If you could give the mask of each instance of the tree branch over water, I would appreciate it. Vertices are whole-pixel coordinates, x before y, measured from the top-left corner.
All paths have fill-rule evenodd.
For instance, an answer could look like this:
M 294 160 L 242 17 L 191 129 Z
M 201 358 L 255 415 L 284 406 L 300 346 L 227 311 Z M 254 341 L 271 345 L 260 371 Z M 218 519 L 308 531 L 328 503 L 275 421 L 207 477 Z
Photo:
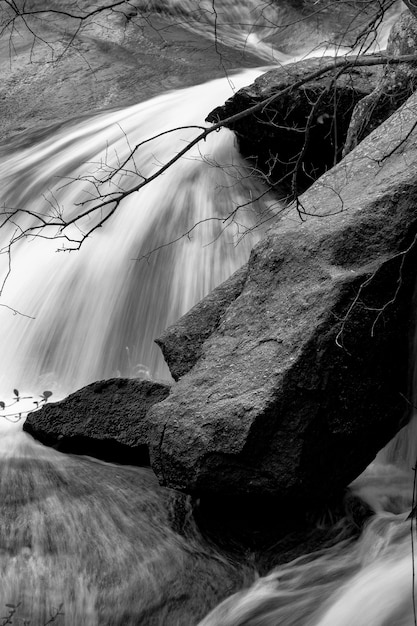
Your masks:
M 8 223 L 15 223 L 19 215 L 28 215 L 34 219 L 34 223 L 22 228 L 17 225 L 8 247 L 28 236 L 35 235 L 53 239 L 60 239 L 67 242 L 63 249 L 70 250 L 79 249 L 85 240 L 108 221 L 118 209 L 124 199 L 139 191 L 160 177 L 177 162 L 210 135 L 246 117 L 256 114 L 261 114 L 271 105 L 285 95 L 326 74 L 337 73 L 338 76 L 353 68 L 371 66 L 392 66 L 404 63 L 415 63 L 416 59 L 414 55 L 405 55 L 393 58 L 384 56 L 365 56 L 336 58 L 329 63 L 258 103 L 244 110 L 214 124 L 207 128 L 195 127 L 202 130 L 195 138 L 187 142 L 183 149 L 179 151 L 150 175 L 146 176 L 137 171 L 138 182 L 129 189 L 125 190 L 118 188 L 114 191 L 101 193 L 101 186 L 112 181 L 115 174 L 125 168 L 128 162 L 141 147 L 164 134 L 180 130 L 182 126 L 146 139 L 131 149 L 131 154 L 115 170 L 102 180 L 98 179 L 94 181 L 97 196 L 81 203 L 79 212 L 67 220 L 59 210 L 55 216 L 35 213 L 27 209 L 4 207 L 3 212 L 3 221 L 0 228 Z M 71 226 L 77 226 L 80 230 L 80 237 L 69 236 L 68 232 Z M 87 227 L 83 226 L 83 219 L 95 217 L 94 223 Z M 86 182 L 93 183 L 92 179 L 87 177 Z M 54 233 L 47 232 L 52 229 L 56 229 Z M 6 252 L 4 247 L 1 252 Z
M 50 204 L 48 210 L 37 211 L 29 207 L 3 205 L 0 228 L 6 235 L 6 242 L 0 250 L 1 254 L 8 255 L 10 260 L 14 245 L 25 239 L 34 237 L 59 241 L 63 244 L 59 251 L 77 251 L 94 232 L 106 225 L 118 210 L 123 210 L 121 206 L 124 199 L 138 193 L 148 185 L 161 177 L 180 160 L 187 157 L 195 147 L 202 146 L 210 135 L 243 119 L 255 115 L 261 117 L 282 98 L 322 77 L 329 76 L 328 92 L 336 86 L 338 78 L 350 70 L 360 67 L 380 66 L 385 68 L 406 63 L 415 63 L 415 55 L 403 55 L 399 57 L 357 55 L 338 57 L 314 71 L 259 102 L 210 126 L 178 126 L 146 138 L 134 146 L 130 146 L 128 138 L 123 130 L 129 149 L 128 155 L 115 166 L 99 163 L 95 172 L 79 176 L 72 180 L 85 182 L 89 197 L 78 204 L 70 215 L 66 215 L 65 210 L 52 195 L 52 199 L 44 199 Z M 122 14 L 126 19 L 155 8 L 153 2 L 140 3 L 126 0 L 104 4 L 87 11 L 71 8 L 59 9 L 30 9 L 25 2 L 19 4 L 13 0 L 0 0 L 11 14 L 9 20 L 1 24 L 0 36 L 12 33 L 19 22 L 33 35 L 34 43 L 38 35 L 27 20 L 35 20 L 47 15 L 56 16 L 75 21 L 75 28 L 64 32 L 69 39 L 65 44 L 63 54 L 70 49 L 81 28 L 96 17 L 110 12 Z M 135 155 L 140 153 L 141 148 L 165 135 L 193 128 L 198 132 L 194 138 L 185 141 L 184 146 L 164 162 L 159 161 L 154 172 L 146 174 L 136 167 Z M 366 25 L 355 35 L 354 44 L 357 50 L 367 51 L 387 10 L 395 4 L 394 0 L 381 0 Z M 304 145 L 296 159 L 290 164 L 293 169 L 291 196 L 302 220 L 306 214 L 299 198 L 297 174 L 303 167 L 303 157 L 309 142 L 310 124 L 320 100 L 320 96 L 311 106 L 311 112 L 304 129 L 300 127 L 300 132 L 304 133 Z M 220 65 L 224 66 L 222 51 L 217 45 L 221 40 L 221 7 L 213 0 L 209 0 L 207 6 L 202 2 L 200 9 L 207 11 L 214 23 L 214 37 Z M 316 13 L 328 12 L 339 7 L 341 3 L 333 3 L 328 0 L 321 0 L 305 15 L 305 19 Z M 281 179 L 271 184 L 267 175 L 254 165 L 248 174 L 262 178 L 267 185 L 267 192 L 261 191 L 259 197 L 280 185 Z M 267 9 L 274 4 L 266 1 L 259 6 L 267 28 L 276 29 L 277 25 L 267 14 Z M 235 219 L 237 211 L 248 203 L 241 203 L 225 218 L 213 217 L 218 221 L 222 221 L 225 227 Z M 127 174 L 130 178 L 131 188 L 123 189 L 118 178 Z M 200 221 L 184 229 L 183 236 L 188 238 Z M 161 12 L 168 11 L 169 3 L 161 2 Z M 279 26 L 285 30 L 291 23 L 290 19 Z M 351 22 L 345 28 L 346 33 L 354 30 Z M 268 213 L 259 223 L 272 219 Z M 365 14 L 369 4 L 364 2 L 362 10 Z M 252 23 L 250 32 L 255 32 L 256 23 Z M 200 159 L 209 161 L 200 150 Z M 3 284 L 9 279 L 9 271 Z M 214 163 L 217 168 L 223 165 Z

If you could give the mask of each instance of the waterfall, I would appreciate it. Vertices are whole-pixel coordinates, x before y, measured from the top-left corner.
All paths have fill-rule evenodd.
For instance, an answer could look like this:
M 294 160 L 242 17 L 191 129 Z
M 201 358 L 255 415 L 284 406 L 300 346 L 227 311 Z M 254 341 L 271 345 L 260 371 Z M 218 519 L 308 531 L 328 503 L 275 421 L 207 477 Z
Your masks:
M 54 238 L 58 230 L 48 227 L 39 235 L 18 240 L 10 252 L 8 242 L 41 215 L 72 217 L 99 182 L 100 190 L 110 187 L 104 180 L 112 173 L 112 185 L 130 189 L 140 175 L 149 176 L 175 155 L 197 134 L 207 112 L 232 93 L 228 78 L 168 94 L 129 108 L 100 114 L 63 127 L 42 141 L 3 155 L 0 166 L 1 195 L 4 214 L 20 209 L 4 227 L 0 259 L 1 283 L 0 334 L 3 362 L 0 378 L 0 391 L 6 403 L 15 387 L 29 400 L 18 402 L 21 411 L 33 408 L 31 396 L 50 388 L 56 398 L 97 379 L 113 376 L 148 376 L 169 379 L 169 371 L 152 339 L 246 261 L 250 250 L 273 213 L 272 200 L 255 198 L 265 190 L 237 151 L 234 135 L 226 130 L 213 134 L 147 187 L 125 199 L 112 219 L 83 243 L 79 251 L 63 251 L 71 243 Z M 3 419 L 0 423 L 0 578 L 0 615 L 8 622 L 42 626 L 51 620 L 71 626 L 195 623 L 224 597 L 224 593 L 250 584 L 254 570 L 222 556 L 203 539 L 193 522 L 187 500 L 159 487 L 151 470 L 118 466 L 65 456 L 36 443 L 16 425 Z M 262 68 L 234 76 L 234 85 L 250 83 Z M 178 125 L 185 127 L 173 133 L 163 134 Z M 146 142 L 129 158 L 133 146 Z M 217 582 L 207 589 L 207 577 Z M 70 237 L 81 235 L 79 229 L 74 229 Z
M 0 343 L 4 360 L 7 364 L 0 377 L 0 392 L 10 394 L 15 387 L 37 393 L 48 387 L 62 395 L 92 381 L 118 375 L 133 376 L 144 372 L 161 379 L 169 379 L 169 372 L 153 339 L 246 261 L 250 250 L 262 230 L 256 226 L 266 218 L 267 201 L 253 202 L 262 186 L 249 180 L 247 167 L 238 153 L 231 131 L 223 130 L 208 138 L 147 187 L 125 199 L 111 220 L 83 243 L 80 250 L 72 252 L 61 250 L 68 241 L 54 239 L 57 229 L 41 231 L 52 240 L 34 236 L 17 242 L 9 254 L 8 241 L 20 226 L 22 230 L 31 218 L 20 212 L 4 233 L 0 270 L 3 287 L 1 303 L 20 312 L 14 316 L 6 306 L 0 310 Z M 228 80 L 223 80 L 165 95 L 121 111 L 100 114 L 69 128 L 64 127 L 50 138 L 4 158 L 0 166 L 3 205 L 6 210 L 18 208 L 42 215 L 56 211 L 70 219 L 81 203 L 96 191 L 96 181 L 114 172 L 128 157 L 133 146 L 158 134 L 157 139 L 144 144 L 124 166 L 113 182 L 114 187 L 127 189 L 137 183 L 138 175 L 149 176 L 174 155 L 200 131 L 188 128 L 164 135 L 164 131 L 180 126 L 201 125 L 205 113 L 230 94 Z M 253 79 L 255 72 L 246 72 L 234 80 L 243 84 Z M 235 210 L 241 204 L 244 208 L 235 217 Z
M 206 113 L 231 95 L 231 88 L 250 83 L 262 68 L 170 94 L 121 110 L 101 113 L 66 126 L 37 143 L 3 151 L 0 166 L 1 201 L 3 210 L 24 209 L 4 230 L 0 259 L 0 342 L 3 360 L 0 377 L 0 392 L 5 401 L 16 386 L 26 396 L 51 388 L 56 398 L 101 377 L 139 375 L 167 380 L 169 373 L 152 339 L 246 261 L 250 250 L 276 209 L 270 198 L 254 201 L 263 189 L 237 151 L 233 134 L 225 130 L 214 134 L 138 194 L 127 196 L 111 219 L 73 252 L 63 250 L 69 242 L 53 239 L 56 231 L 45 229 L 46 238 L 36 236 L 18 241 L 9 255 L 8 240 L 31 222 L 32 215 L 71 215 L 98 190 L 105 190 L 110 173 L 113 185 L 129 189 L 137 183 L 138 175 L 149 176 L 197 134 Z M 409 513 L 414 492 L 410 457 L 404 462 L 404 445 L 399 438 L 351 486 L 351 490 L 375 511 L 358 542 L 344 539 L 332 547 L 300 558 L 260 577 L 255 569 L 220 553 L 195 528 L 187 499 L 161 488 L 149 469 L 117 466 L 62 454 L 42 446 L 6 422 L 0 422 L 0 476 L 0 611 L 5 623 L 27 623 L 38 626 L 54 621 L 69 626 L 120 625 L 169 626 L 197 624 L 204 626 L 413 626 L 413 567 Z M 229 0 L 219 32 L 228 45 L 255 46 L 258 54 L 269 61 L 288 58 L 275 52 L 268 19 L 275 3 L 267 3 L 249 30 L 233 29 L 234 14 L 252 19 L 260 5 L 256 0 L 238 3 Z M 172 15 L 183 15 L 189 3 L 171 1 L 165 3 Z M 212 2 L 201 3 L 201 12 L 213 24 Z M 187 21 L 186 26 L 208 37 L 204 23 Z M 129 160 L 132 147 L 144 142 Z M 179 125 L 183 129 L 164 134 Z

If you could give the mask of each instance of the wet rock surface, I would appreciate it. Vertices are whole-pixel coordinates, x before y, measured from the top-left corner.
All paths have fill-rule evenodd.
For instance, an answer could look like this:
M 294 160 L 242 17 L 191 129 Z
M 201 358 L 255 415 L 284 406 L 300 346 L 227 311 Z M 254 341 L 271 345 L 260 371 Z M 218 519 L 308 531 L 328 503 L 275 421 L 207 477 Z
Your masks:
M 272 97 L 277 97 L 258 112 L 225 125 L 236 133 L 242 154 L 253 162 L 254 167 L 261 170 L 269 182 L 282 189 L 286 194 L 295 195 L 306 189 L 318 177 L 340 160 L 352 113 L 357 103 L 372 92 L 378 80 L 378 69 L 373 67 L 356 67 L 342 74 L 336 69 L 309 81 L 311 75 L 327 66 L 332 67 L 333 57 L 322 57 L 302 61 L 269 71 L 260 77 L 251 85 L 240 90 L 222 106 L 218 107 L 208 115 L 207 120 L 214 123 L 224 120 Z
M 396 430 L 405 406 L 400 394 L 406 392 L 406 340 L 394 332 L 394 326 L 407 327 L 411 280 L 406 271 L 415 251 L 402 255 L 413 236 L 409 206 L 413 203 L 410 178 L 387 182 L 385 174 L 392 161 L 355 151 L 355 158 L 345 161 L 304 196 L 297 210 L 291 208 L 280 226 L 255 248 L 248 264 L 158 339 L 175 379 L 180 381 L 168 398 L 169 387 L 150 392 L 130 381 L 116 411 L 114 399 L 121 382 L 109 381 L 99 390 L 88 387 L 58 405 L 48 405 L 28 419 L 25 429 L 47 444 L 62 450 L 88 454 L 119 462 L 147 463 L 150 439 L 154 467 L 162 482 L 193 494 L 272 498 L 290 503 L 304 499 L 311 502 L 326 498 L 329 488 L 322 485 L 325 469 L 332 474 L 332 491 L 340 490 L 372 457 L 374 453 Z M 23 39 L 5 75 L 4 136 L 69 119 L 74 115 L 138 101 L 174 87 L 225 74 L 224 56 L 163 11 L 138 28 L 135 11 L 130 15 L 110 15 L 85 30 L 58 63 L 46 63 L 45 49 L 31 48 L 32 39 Z M 330 78 L 312 83 L 312 90 L 282 103 L 285 133 L 294 132 L 291 141 L 280 135 L 280 161 L 292 166 L 300 147 L 294 139 L 301 136 L 303 156 L 300 189 L 339 158 L 354 104 L 372 91 L 379 72 L 365 67 L 337 78 L 341 91 L 336 93 Z M 269 72 L 213 114 L 212 121 L 232 112 L 267 97 L 327 62 L 323 59 L 304 62 Z M 251 155 L 254 136 L 265 164 L 282 128 L 276 112 L 266 111 L 268 124 L 262 119 L 244 120 L 238 133 L 243 151 Z M 398 127 L 388 135 L 374 137 L 369 145 L 380 154 L 401 134 Z M 328 32 L 333 3 L 321 2 L 322 18 Z M 303 144 L 312 102 L 314 111 L 310 147 Z M 309 3 L 289 3 L 284 10 L 304 15 Z M 48 36 L 62 38 L 62 26 L 52 21 L 47 24 Z M 385 183 L 367 184 L 382 162 Z M 277 173 L 273 175 L 292 188 L 291 173 Z M 104 413 L 96 395 L 102 395 L 106 425 L 98 424 L 96 415 Z M 228 49 L 228 67 L 238 67 L 238 58 Z M 137 406 L 144 394 L 152 397 L 144 412 Z M 249 52 L 244 65 L 260 64 L 258 59 Z M 25 142 L 38 137 L 42 130 L 22 135 Z M 84 404 L 89 417 L 81 417 L 76 404 Z M 391 228 L 377 244 L 376 232 L 385 232 L 387 223 Z M 321 144 L 321 162 L 311 156 Z M 147 413 L 148 408 L 161 400 L 166 401 Z M 68 427 L 58 423 L 61 412 Z M 385 363 L 388 352 L 393 355 L 392 363 Z M 37 108 L 35 94 L 43 94 Z M 163 52 L 160 45 L 161 30 L 164 34 Z M 334 112 L 334 93 L 339 103 Z M 43 62 L 43 72 L 34 71 Z M 375 332 L 383 323 L 384 333 Z M 317 212 L 329 217 L 317 219 Z M 204 58 L 204 77 L 200 66 Z
M 216 329 L 220 323 L 222 316 L 233 301 L 240 295 L 247 277 L 247 266 L 245 265 L 231 276 L 227 281 L 212 291 L 206 298 L 196 305 L 176 323 L 164 332 L 156 341 L 163 353 L 165 360 L 169 363 L 170 371 L 174 379 L 177 380 L 189 371 L 202 355 L 202 349 L 204 342 Z
M 166 398 L 169 392 L 169 386 L 146 380 L 117 378 L 93 383 L 72 394 L 62 401 L 45 405 L 38 411 L 29 414 L 23 428 L 43 444 L 53 447 L 60 451 L 87 455 L 123 464 L 149 465 L 148 445 L 148 429 L 145 418 L 152 405 Z
M 410 133 L 414 123 L 416 102 L 415 96 L 300 198 L 307 214 L 299 215 L 295 207 L 290 207 L 286 216 L 252 252 L 243 289 L 221 315 L 221 320 L 201 348 L 201 357 L 175 386 L 166 400 L 152 408 L 148 416 L 154 427 L 151 450 L 152 465 L 162 483 L 193 494 L 245 497 L 271 496 L 283 502 L 319 502 L 344 487 L 369 464 L 378 450 L 395 434 L 407 413 L 408 341 L 415 276 L 417 221 L 415 210 L 417 203 L 416 180 L 417 152 Z M 185 351 L 186 333 L 181 339 Z
M 25 10 L 54 10 L 60 13 L 25 18 L 30 30 L 20 20 L 14 30 L 6 26 L 11 14 L 5 6 L 0 16 L 0 28 L 4 29 L 0 42 L 0 139 L 2 144 L 13 139 L 13 148 L 36 140 L 56 125 L 101 110 L 133 104 L 161 94 L 169 89 L 177 89 L 227 75 L 231 80 L 236 69 L 270 64 L 249 42 L 239 48 L 232 41 L 227 45 L 214 38 L 214 21 L 210 26 L 204 21 L 209 13 L 202 8 L 198 12 L 194 3 L 183 3 L 179 8 L 164 0 L 144 4 L 133 0 L 111 12 L 98 14 L 78 32 L 79 21 L 67 18 L 62 14 L 62 3 L 55 0 L 32 0 Z M 258 23 L 254 31 L 269 49 L 273 46 L 284 54 L 292 55 L 321 47 L 325 41 L 353 43 L 364 27 L 380 9 L 380 2 L 371 0 L 359 9 L 356 2 L 335 3 L 330 0 L 309 1 L 287 0 L 276 7 L 260 7 L 261 17 L 265 12 L 265 29 Z M 104 0 L 66 0 L 65 11 L 74 15 L 82 15 L 89 11 L 110 4 Z M 233 2 L 225 2 L 224 13 L 218 8 L 218 29 L 222 21 L 227 23 L 231 8 L 236 10 Z M 200 29 L 193 28 L 201 17 Z M 257 15 L 251 13 L 251 19 L 256 22 Z
M 417 64 L 413 63 L 393 64 L 380 69 L 380 77 L 374 90 L 358 102 L 353 112 L 343 152 L 346 154 L 398 109 L 416 90 L 417 82 Z M 390 33 L 386 52 L 387 56 L 392 57 L 414 54 L 417 46 L 417 18 L 409 11 L 404 11 L 393 26 Z
M 136 10 L 134 2 L 129 2 L 127 8 L 97 15 L 77 32 L 79 22 L 59 14 L 42 14 L 42 19 L 37 18 L 26 19 L 31 31 L 19 22 L 12 38 L 8 29 L 0 39 L 0 139 L 1 144 L 13 137 L 13 147 L 19 147 L 18 138 L 24 144 L 35 141 L 58 124 L 102 110 L 131 105 L 159 95 L 171 89 L 178 89 L 223 76 L 234 68 L 258 66 L 261 62 L 255 52 L 248 50 L 244 52 L 212 42 L 189 29 L 184 18 L 150 9 Z M 64 7 L 67 12 L 78 15 L 110 3 L 89 0 L 81 3 L 69 0 Z M 51 0 L 37 0 L 36 5 L 32 2 L 29 10 L 46 9 L 62 11 L 62 4 Z M 9 16 L 5 7 L 0 18 L 0 29 Z

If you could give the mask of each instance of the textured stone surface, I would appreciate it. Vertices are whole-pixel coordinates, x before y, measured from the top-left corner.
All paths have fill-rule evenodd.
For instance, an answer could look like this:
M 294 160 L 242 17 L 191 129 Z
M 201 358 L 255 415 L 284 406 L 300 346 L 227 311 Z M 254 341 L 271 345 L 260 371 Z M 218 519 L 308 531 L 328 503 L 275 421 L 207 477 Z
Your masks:
M 145 418 L 148 411 L 152 405 L 166 398 L 169 392 L 169 386 L 146 380 L 117 378 L 93 383 L 72 394 L 62 401 L 45 405 L 38 411 L 29 414 L 24 425 L 24 430 L 46 445 L 52 446 L 61 451 L 88 455 L 110 461 L 140 465 L 148 463 L 148 430 Z
M 247 269 L 246 264 L 231 276 L 227 281 L 212 291 L 209 295 L 196 305 L 176 323 L 167 329 L 156 342 L 161 348 L 165 359 L 169 365 L 170 371 L 174 379 L 177 380 L 191 369 L 201 356 L 203 343 L 215 330 L 221 321 L 221 317 L 233 300 L 235 300 L 242 291 L 247 275 Z
M 406 5 L 415 17 L 417 17 L 417 4 L 416 0 L 403 0 L 405 5 Z
M 323 499 L 349 483 L 396 432 L 408 406 L 402 395 L 407 393 L 408 334 L 415 277 L 416 250 L 412 244 L 417 232 L 417 154 L 413 128 L 417 103 L 414 97 L 300 198 L 310 216 L 301 220 L 294 207 L 253 251 L 242 291 L 223 313 L 217 328 L 201 347 L 201 356 L 190 372 L 182 377 L 166 400 L 152 408 L 148 416 L 157 430 L 152 436 L 151 463 L 163 484 L 197 494 L 216 494 L 226 496 L 272 496 L 306 503 Z
M 358 67 L 340 75 L 339 71 L 330 72 L 285 93 L 263 108 L 261 112 L 249 115 L 228 125 L 237 135 L 240 149 L 244 156 L 252 158 L 254 165 L 265 173 L 269 181 L 291 194 L 305 189 L 324 172 L 340 159 L 352 113 L 357 102 L 372 92 L 377 82 L 378 69 L 371 67 Z M 222 106 L 218 107 L 208 115 L 207 121 L 215 122 L 245 110 L 290 87 L 333 61 L 331 56 L 302 61 L 269 71 L 261 76 L 251 85 L 240 90 Z
M 405 63 L 397 65 L 388 66 L 380 70 L 380 77 L 378 83 L 373 92 L 358 102 L 353 112 L 344 149 L 344 155 L 350 151 L 401 106 L 415 90 L 417 85 L 417 63 Z M 417 20 L 407 9 L 399 17 L 393 26 L 390 33 L 386 52 L 388 56 L 395 57 L 403 55 L 415 54 L 417 47 Z

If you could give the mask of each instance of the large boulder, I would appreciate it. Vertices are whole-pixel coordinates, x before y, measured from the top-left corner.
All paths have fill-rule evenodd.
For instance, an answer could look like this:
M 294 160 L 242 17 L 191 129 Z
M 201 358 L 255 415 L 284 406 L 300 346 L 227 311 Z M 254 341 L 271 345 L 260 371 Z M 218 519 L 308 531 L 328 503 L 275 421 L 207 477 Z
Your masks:
M 238 295 L 222 313 L 211 335 L 198 348 L 201 356 L 173 387 L 168 399 L 154 406 L 147 416 L 154 428 L 151 444 L 151 464 L 163 484 L 198 495 L 231 497 L 270 496 L 288 502 L 312 503 L 329 498 L 359 474 L 401 426 L 408 409 L 407 395 L 410 322 L 414 316 L 411 305 L 415 282 L 417 222 L 417 151 L 414 128 L 417 99 L 414 95 L 402 108 L 302 196 L 303 216 L 294 207 L 252 251 L 243 288 L 236 291 L 235 278 L 230 279 L 231 290 Z M 182 331 L 182 351 L 190 342 L 190 354 L 195 353 L 195 333 L 190 338 Z M 165 334 L 165 342 L 170 332 L 177 338 L 181 333 L 178 325 Z
M 319 70 L 334 63 L 334 57 L 322 57 L 301 61 L 271 70 L 261 76 L 251 85 L 240 90 L 223 105 L 218 107 L 208 115 L 207 121 L 216 123 L 248 109 L 276 95 L 276 99 L 263 107 L 261 111 L 224 124 L 236 133 L 241 153 L 252 160 L 255 169 L 262 171 L 267 180 L 285 192 L 294 195 L 303 190 L 340 159 L 355 104 L 374 90 L 378 79 L 378 69 L 374 67 L 355 67 L 343 73 L 337 68 L 313 79 L 312 75 Z
M 61 451 L 87 455 L 123 464 L 149 465 L 148 445 L 148 432 L 145 417 L 151 406 L 167 397 L 170 388 L 166 385 L 147 380 L 116 378 L 93 383 L 77 391 L 59 402 L 44 405 L 40 410 L 29 414 L 23 428 L 43 444 L 52 446 Z

